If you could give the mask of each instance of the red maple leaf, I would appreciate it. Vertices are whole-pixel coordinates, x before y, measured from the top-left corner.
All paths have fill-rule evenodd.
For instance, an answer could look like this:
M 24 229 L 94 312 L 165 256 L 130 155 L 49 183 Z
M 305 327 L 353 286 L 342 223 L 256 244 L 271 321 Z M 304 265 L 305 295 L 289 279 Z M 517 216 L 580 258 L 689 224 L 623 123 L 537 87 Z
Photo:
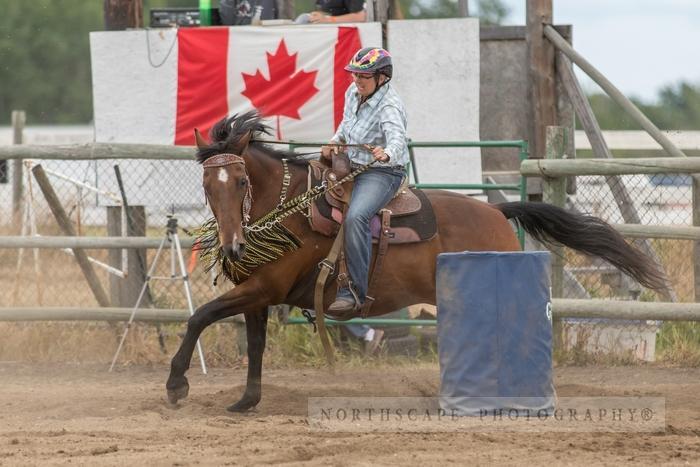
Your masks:
M 314 86 L 317 71 L 308 72 L 301 70 L 296 72 L 296 65 L 297 53 L 290 56 L 283 38 L 274 54 L 266 52 L 270 79 L 266 79 L 258 68 L 255 75 L 242 73 L 245 85 L 245 89 L 241 94 L 248 98 L 261 115 L 267 117 L 277 116 L 277 137 L 281 140 L 280 115 L 300 120 L 299 109 L 319 90 Z

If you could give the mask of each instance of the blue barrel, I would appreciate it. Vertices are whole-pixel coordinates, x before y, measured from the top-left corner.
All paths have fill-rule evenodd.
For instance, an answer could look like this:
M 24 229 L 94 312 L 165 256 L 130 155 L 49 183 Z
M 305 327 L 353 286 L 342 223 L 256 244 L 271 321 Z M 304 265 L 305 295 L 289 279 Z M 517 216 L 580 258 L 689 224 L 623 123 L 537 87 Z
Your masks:
M 556 398 L 552 381 L 552 331 L 550 289 L 550 252 L 461 252 L 439 254 L 437 262 L 436 286 L 438 317 L 438 349 L 441 375 L 440 402 L 442 409 L 461 415 L 481 415 L 499 410 L 516 410 L 523 413 L 552 413 Z

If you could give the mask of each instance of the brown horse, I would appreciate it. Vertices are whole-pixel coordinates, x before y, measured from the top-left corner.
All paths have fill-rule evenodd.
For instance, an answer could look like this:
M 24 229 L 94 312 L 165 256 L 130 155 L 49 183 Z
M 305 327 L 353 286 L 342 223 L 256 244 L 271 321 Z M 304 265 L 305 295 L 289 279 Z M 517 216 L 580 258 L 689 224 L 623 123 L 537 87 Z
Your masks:
M 630 275 L 647 287 L 658 290 L 665 288 L 665 282 L 655 263 L 625 242 L 615 230 L 598 218 L 576 214 L 543 203 L 517 202 L 492 205 L 449 191 L 425 190 L 434 209 L 439 233 L 430 240 L 421 243 L 392 245 L 388 250 L 370 315 L 380 315 L 417 303 L 436 303 L 436 256 L 442 252 L 472 251 L 512 251 L 521 249 L 514 230 L 508 219 L 512 219 L 534 238 L 545 242 L 562 244 L 589 255 L 601 257 Z M 234 261 L 245 258 L 248 224 L 274 210 L 280 202 L 284 172 L 282 160 L 287 158 L 290 176 L 287 199 L 307 191 L 308 163 L 294 153 L 274 150 L 253 138 L 269 131 L 256 113 L 250 113 L 221 120 L 211 131 L 211 144 L 198 138 L 197 160 L 205 165 L 203 172 L 203 186 L 218 226 L 218 236 L 223 255 Z M 254 269 L 246 279 L 226 293 L 199 308 L 189 320 L 186 334 L 178 351 L 172 360 L 170 375 L 166 385 L 169 399 L 173 404 L 187 396 L 189 387 L 185 374 L 189 366 L 196 341 L 203 330 L 216 321 L 241 313 L 245 314 L 249 363 L 246 389 L 241 399 L 227 409 L 231 411 L 245 411 L 255 406 L 261 399 L 262 358 L 266 340 L 267 306 L 282 303 L 308 308 L 313 307 L 313 285 L 319 270 L 318 265 L 330 250 L 333 240 L 311 230 L 307 220 L 301 213 L 284 218 L 283 225 L 301 241 L 297 248 L 283 254 L 277 259 Z M 335 284 L 328 282 L 325 297 L 325 306 L 329 305 L 334 296 Z

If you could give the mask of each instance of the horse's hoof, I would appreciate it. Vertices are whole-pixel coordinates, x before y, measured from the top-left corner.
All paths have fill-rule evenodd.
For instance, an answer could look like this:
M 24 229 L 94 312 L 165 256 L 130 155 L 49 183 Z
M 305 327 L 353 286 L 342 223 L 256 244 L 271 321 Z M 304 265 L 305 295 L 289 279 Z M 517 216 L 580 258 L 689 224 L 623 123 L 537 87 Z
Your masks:
M 250 410 L 254 408 L 258 404 L 259 400 L 257 401 L 253 399 L 249 399 L 244 397 L 239 401 L 231 406 L 227 407 L 227 411 L 237 413 L 242 413 Z
M 188 396 L 189 388 L 189 383 L 185 380 L 184 384 L 176 388 L 167 388 L 168 399 L 171 404 L 176 404 L 180 400 L 185 398 Z

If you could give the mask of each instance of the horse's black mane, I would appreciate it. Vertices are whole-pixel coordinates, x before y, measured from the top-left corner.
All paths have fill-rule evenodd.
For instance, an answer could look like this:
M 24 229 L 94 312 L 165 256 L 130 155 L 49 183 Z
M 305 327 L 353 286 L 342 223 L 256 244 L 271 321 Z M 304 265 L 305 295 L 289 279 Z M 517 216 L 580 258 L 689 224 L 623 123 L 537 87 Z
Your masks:
M 300 154 L 290 151 L 276 150 L 265 144 L 259 137 L 271 134 L 271 128 L 262 122 L 262 118 L 257 111 L 249 111 L 241 115 L 236 114 L 228 118 L 223 118 L 214 125 L 210 131 L 211 142 L 208 146 L 197 149 L 196 160 L 200 163 L 215 155 L 232 151 L 238 141 L 251 131 L 252 135 L 250 146 L 262 151 L 266 154 L 278 160 L 286 159 L 293 164 L 305 165 L 309 162 L 302 158 Z

